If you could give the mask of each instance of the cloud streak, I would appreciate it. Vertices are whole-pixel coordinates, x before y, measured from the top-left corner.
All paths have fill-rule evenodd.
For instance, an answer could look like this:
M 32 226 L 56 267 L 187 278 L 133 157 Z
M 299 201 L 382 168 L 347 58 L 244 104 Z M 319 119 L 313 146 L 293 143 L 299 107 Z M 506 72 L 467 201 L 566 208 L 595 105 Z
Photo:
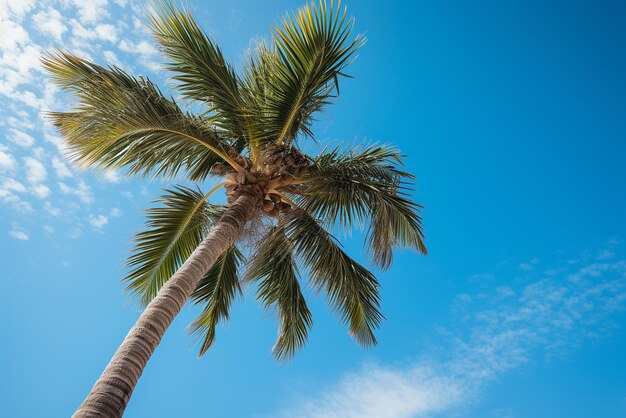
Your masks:
M 109 203 L 91 190 L 95 187 L 100 190 L 121 182 L 124 172 L 104 172 L 100 177 L 78 171 L 62 156 L 67 154 L 65 143 L 43 116 L 43 111 L 68 109 L 68 99 L 50 83 L 40 64 L 41 53 L 57 48 L 64 49 L 100 63 L 106 61 L 123 66 L 133 73 L 149 71 L 155 67 L 158 51 L 144 29 L 137 26 L 141 14 L 138 2 L 131 0 L 22 0 L 18 1 L 0 0 L 0 80 L 0 96 L 5 105 L 0 111 L 0 137 L 5 138 L 0 148 L 0 208 L 13 221 L 18 221 L 31 229 L 36 227 L 37 219 L 32 215 L 51 216 L 58 221 L 65 221 L 68 225 L 57 225 L 61 231 L 72 223 L 102 225 L 102 219 L 91 219 L 83 205 L 98 205 L 104 211 Z M 76 232 L 68 231 L 69 235 L 78 236 Z M 20 183 L 23 187 L 15 188 L 16 183 Z M 62 220 L 58 215 L 61 211 L 64 215 Z
M 459 319 L 451 329 L 444 330 L 444 334 L 449 335 L 449 346 L 440 351 L 447 354 L 425 356 L 420 360 L 393 367 L 374 363 L 364 365 L 360 370 L 346 375 L 334 384 L 309 397 L 301 398 L 278 415 L 282 417 L 321 418 L 366 418 L 370 417 L 413 418 L 452 413 L 460 407 L 477 400 L 483 387 L 506 372 L 536 359 L 558 356 L 583 344 L 586 340 L 607 337 L 619 327 L 613 316 L 626 308 L 626 259 L 607 259 L 607 254 L 613 254 L 613 247 L 599 252 L 600 256 L 586 262 L 577 260 L 573 269 L 570 263 L 550 270 L 563 272 L 534 281 L 529 270 L 521 285 L 518 278 L 509 286 L 501 286 L 488 291 L 459 297 L 455 304 Z M 536 260 L 532 265 L 538 268 L 540 263 Z

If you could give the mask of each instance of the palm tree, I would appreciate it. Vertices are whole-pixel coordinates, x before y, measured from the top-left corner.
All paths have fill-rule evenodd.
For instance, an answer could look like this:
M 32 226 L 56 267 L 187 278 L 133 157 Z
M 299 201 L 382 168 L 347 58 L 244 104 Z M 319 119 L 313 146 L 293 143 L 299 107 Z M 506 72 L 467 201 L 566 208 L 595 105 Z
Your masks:
M 402 155 L 393 147 L 376 145 L 326 149 L 311 158 L 297 147 L 312 135 L 313 117 L 338 94 L 338 80 L 364 42 L 363 36 L 350 37 L 354 22 L 337 3 L 310 4 L 285 17 L 273 33 L 271 44 L 258 43 L 239 74 L 225 59 L 219 47 L 200 29 L 187 10 L 166 1 L 148 15 L 149 25 L 166 58 L 181 98 L 203 110 L 195 114 L 185 111 L 146 77 L 135 77 L 112 65 L 106 68 L 62 51 L 47 55 L 42 62 L 56 84 L 74 95 L 78 102 L 72 111 L 50 113 L 50 118 L 67 141 L 70 158 L 78 165 L 103 169 L 126 167 L 129 174 L 185 179 L 198 185 L 210 177 L 222 178 L 208 193 L 179 185 L 167 190 L 157 201 L 162 205 L 149 209 L 146 230 L 135 237 L 136 245 L 128 260 L 127 290 L 146 307 L 74 417 L 120 417 L 146 364 L 170 324 L 189 297 L 203 309 L 190 328 L 202 338 L 200 356 L 214 344 L 216 324 L 228 320 L 231 302 L 242 293 L 240 282 L 257 284 L 257 297 L 264 308 L 278 312 L 280 334 L 272 351 L 278 360 L 291 358 L 305 343 L 313 322 L 298 279 L 302 270 L 315 290 L 326 294 L 331 305 L 357 342 L 365 346 L 376 344 L 374 332 L 383 318 L 379 308 L 379 283 L 373 274 L 346 254 L 331 233 L 333 228 L 365 227 L 366 245 L 374 263 L 384 269 L 391 265 L 393 248 L 404 247 L 426 253 L 418 206 L 407 197 L 407 181 L 413 177 L 402 169 Z M 263 234 L 246 256 L 237 245 L 260 235 L 244 232 L 251 228 Z M 227 196 L 227 205 L 209 203 L 207 199 L 223 185 Z

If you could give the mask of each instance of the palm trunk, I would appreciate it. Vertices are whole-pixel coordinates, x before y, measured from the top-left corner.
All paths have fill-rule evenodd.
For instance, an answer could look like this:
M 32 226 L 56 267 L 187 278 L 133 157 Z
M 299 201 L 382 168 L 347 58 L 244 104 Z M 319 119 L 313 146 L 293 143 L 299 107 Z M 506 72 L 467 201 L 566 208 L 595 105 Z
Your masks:
M 229 208 L 215 225 L 208 235 L 178 271 L 170 278 L 143 312 L 124 340 L 85 400 L 72 417 L 77 418 L 118 418 L 122 416 L 132 393 L 145 366 L 167 329 L 186 301 L 195 289 L 201 279 L 219 257 L 240 235 L 244 225 L 250 217 L 257 203 L 255 197 L 242 195 Z

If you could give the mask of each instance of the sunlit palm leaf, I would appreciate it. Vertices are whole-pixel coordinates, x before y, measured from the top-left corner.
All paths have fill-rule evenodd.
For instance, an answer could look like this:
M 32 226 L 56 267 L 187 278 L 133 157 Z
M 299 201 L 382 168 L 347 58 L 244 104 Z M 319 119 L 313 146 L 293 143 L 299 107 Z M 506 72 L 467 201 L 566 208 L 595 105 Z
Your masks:
M 323 153 L 315 159 L 314 169 L 310 171 L 306 180 L 306 188 L 297 200 L 306 211 L 331 225 L 337 221 L 343 228 L 350 228 L 355 225 L 360 226 L 369 219 L 368 234 L 368 249 L 372 254 L 374 262 L 383 268 L 388 268 L 392 260 L 392 249 L 400 247 L 408 247 L 426 254 L 422 224 L 420 214 L 421 206 L 412 202 L 406 194 L 407 189 L 406 180 L 413 178 L 410 174 L 400 169 L 402 155 L 393 148 L 381 146 L 370 146 L 342 152 L 337 149 Z
M 123 279 L 128 282 L 127 289 L 133 296 L 138 297 L 142 305 L 147 305 L 154 297 L 163 285 L 178 269 L 197 247 L 205 236 L 213 223 L 224 212 L 224 207 L 220 205 L 215 205 L 205 202 L 206 197 L 199 192 L 191 189 L 180 186 L 170 190 L 165 190 L 166 194 L 162 195 L 156 202 L 162 205 L 148 209 L 146 230 L 137 234 L 134 239 L 136 243 L 132 254 L 128 257 L 127 266 L 133 270 Z
M 244 148 L 246 135 L 245 122 L 246 118 L 243 110 L 238 77 L 233 68 L 225 59 L 221 50 L 198 26 L 188 10 L 178 8 L 168 1 L 162 1 L 158 10 L 148 16 L 150 26 L 157 41 L 161 46 L 164 54 L 172 61 L 165 65 L 167 69 L 175 73 L 174 78 L 183 97 L 203 102 L 209 106 L 209 112 L 215 115 L 215 123 L 237 140 L 236 149 Z
M 267 80 L 272 93 L 266 100 L 267 133 L 271 139 L 281 143 L 290 144 L 299 132 L 313 136 L 310 130 L 312 114 L 330 102 L 337 87 L 338 76 L 344 76 L 342 72 L 354 57 L 354 53 L 364 42 L 364 37 L 358 36 L 351 41 L 350 37 L 354 22 L 352 18 L 347 18 L 346 12 L 339 3 L 320 1 L 319 4 L 312 2 L 301 8 L 293 15 L 286 16 L 274 32 L 274 44 L 271 51 L 276 58 L 263 60 L 270 66 L 272 76 Z
M 225 155 L 225 149 L 230 144 L 201 120 L 182 111 L 175 102 L 164 97 L 156 86 L 144 77 L 134 78 L 115 66 L 107 69 L 67 53 L 60 52 L 43 59 L 44 67 L 51 73 L 53 81 L 65 90 L 73 92 L 78 101 L 74 110 L 69 112 L 50 112 L 50 117 L 67 141 L 70 157 L 78 163 L 85 166 L 105 168 L 116 168 L 127 166 L 130 174 L 173 176 L 183 169 L 191 180 L 204 180 L 213 164 L 224 161 L 219 155 Z
M 376 345 L 374 330 L 379 327 L 383 317 L 379 310 L 379 283 L 372 273 L 352 259 L 340 248 L 334 237 L 325 230 L 311 217 L 303 211 L 296 211 L 295 215 L 284 225 L 285 232 L 295 247 L 296 254 L 300 257 L 310 273 L 312 282 L 317 289 L 325 291 L 334 309 L 345 323 L 349 324 L 349 332 L 359 343 L 365 346 Z
M 292 357 L 306 342 L 309 330 L 312 325 L 312 317 L 300 288 L 297 277 L 297 269 L 292 253 L 293 247 L 280 228 L 275 227 L 259 242 L 260 247 L 254 258 L 246 280 L 258 282 L 258 298 L 266 309 L 276 308 L 279 319 L 279 336 L 273 348 L 274 355 L 279 359 L 287 359 Z
M 275 141 L 276 138 L 272 136 L 275 132 L 268 117 L 267 108 L 272 99 L 273 93 L 270 87 L 274 73 L 273 69 L 276 64 L 276 57 L 264 41 L 259 41 L 253 50 L 248 54 L 241 81 L 243 87 L 241 90 L 242 98 L 246 112 L 249 116 L 247 123 L 248 129 L 254 133 L 254 137 L 249 142 L 249 146 L 253 154 L 259 147 L 265 143 Z
M 292 148 L 299 135 L 312 135 L 311 124 L 315 115 L 339 93 L 338 81 L 365 40 L 362 36 L 352 37 L 353 21 L 338 2 L 321 0 L 287 16 L 275 30 L 270 44 L 258 43 L 238 77 L 218 46 L 199 28 L 185 7 L 178 8 L 169 0 L 160 0 L 148 19 L 155 38 L 170 61 L 165 67 L 174 72 L 174 79 L 183 98 L 206 105 L 208 109 L 198 117 L 184 111 L 145 77 L 134 77 L 114 66 L 106 68 L 61 51 L 45 58 L 43 62 L 53 81 L 78 99 L 72 111 L 48 114 L 66 139 L 70 157 L 81 165 L 102 168 L 126 168 L 130 174 L 170 177 L 182 173 L 191 181 L 202 181 L 210 174 L 225 174 L 229 201 L 243 193 L 255 193 L 266 199 L 254 216 L 264 213 L 277 218 L 254 252 L 246 279 L 258 284 L 258 298 L 266 309 L 276 310 L 279 320 L 279 335 L 273 350 L 278 359 L 291 358 L 306 342 L 313 320 L 301 290 L 296 259 L 309 275 L 314 289 L 325 292 L 333 309 L 349 327 L 349 333 L 364 347 L 376 344 L 375 332 L 383 319 L 380 309 L 379 283 L 372 273 L 347 255 L 329 231 L 337 224 L 345 229 L 365 227 L 368 250 L 375 263 L 386 269 L 391 264 L 393 249 L 407 247 L 426 253 L 419 206 L 409 199 L 408 181 L 413 177 L 402 169 L 402 156 L 393 148 L 381 146 L 359 147 L 347 151 L 325 150 L 315 160 Z M 203 240 L 227 207 L 206 203 L 207 194 L 184 187 L 174 187 L 159 199 L 160 206 L 149 209 L 146 229 L 135 236 L 135 247 L 128 259 L 127 290 L 146 306 Z M 195 289 L 192 298 L 204 307 L 189 330 L 202 338 L 200 356 L 214 344 L 217 323 L 229 320 L 229 310 L 236 296 L 241 294 L 238 272 L 245 260 L 234 243 L 214 264 Z M 236 176 L 223 162 L 236 169 Z
M 242 294 L 238 276 L 238 271 L 244 261 L 243 255 L 234 244 L 220 257 L 203 278 L 192 295 L 195 303 L 205 305 L 200 315 L 194 320 L 190 326 L 191 333 L 202 337 L 202 342 L 199 354 L 201 357 L 214 343 L 216 325 L 221 321 L 229 321 L 229 309 L 234 299 Z

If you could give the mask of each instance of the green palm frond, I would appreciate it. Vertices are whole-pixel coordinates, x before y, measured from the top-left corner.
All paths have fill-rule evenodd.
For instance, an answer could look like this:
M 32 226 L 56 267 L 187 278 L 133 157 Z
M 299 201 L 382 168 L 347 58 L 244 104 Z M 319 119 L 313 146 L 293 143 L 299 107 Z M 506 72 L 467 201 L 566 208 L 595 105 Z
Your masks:
M 252 155 L 265 143 L 274 141 L 276 138 L 271 136 L 274 131 L 268 123 L 268 116 L 267 107 L 273 94 L 270 86 L 272 77 L 274 76 L 273 68 L 277 58 L 263 40 L 256 42 L 255 46 L 247 55 L 246 65 L 244 67 L 241 82 L 243 87 L 241 90 L 242 98 L 246 112 L 249 116 L 247 120 L 249 130 L 254 132 L 254 137 L 250 139 L 249 145 Z
M 191 333 L 202 337 L 202 341 L 199 356 L 204 355 L 214 342 L 216 325 L 221 321 L 229 321 L 229 309 L 235 298 L 243 294 L 239 283 L 238 271 L 244 262 L 244 256 L 236 246 L 232 245 L 225 253 L 221 255 L 215 263 L 202 279 L 192 295 L 192 299 L 198 304 L 205 305 L 200 315 L 194 320 L 190 326 Z
M 365 231 L 367 251 L 377 266 L 389 268 L 395 248 L 410 248 L 426 254 L 420 205 L 411 201 L 409 183 L 414 177 L 403 169 L 402 155 L 395 148 L 376 145 L 324 150 L 315 158 L 308 157 L 297 146 L 298 137 L 311 136 L 314 117 L 339 94 L 339 81 L 366 38 L 353 35 L 354 21 L 338 0 L 314 0 L 283 19 L 274 30 L 270 43 L 258 42 L 239 75 L 216 43 L 199 27 L 185 6 L 178 7 L 173 0 L 159 0 L 148 16 L 149 26 L 165 57 L 182 102 L 193 110 L 203 106 L 198 115 L 188 112 L 145 77 L 136 77 L 115 66 L 104 67 L 66 52 L 56 52 L 45 57 L 42 64 L 54 83 L 77 99 L 70 111 L 47 113 L 67 143 L 68 156 L 79 165 L 103 169 L 124 168 L 130 174 L 169 178 L 181 175 L 193 182 L 202 182 L 210 175 L 223 175 L 226 179 L 206 194 L 180 185 L 167 190 L 147 212 L 146 227 L 134 237 L 134 247 L 127 261 L 126 290 L 145 307 L 197 248 L 229 206 L 210 204 L 205 200 L 220 187 L 225 186 L 228 203 L 256 199 L 243 221 L 243 212 L 233 209 L 237 226 L 253 225 L 237 237 L 227 234 L 232 243 L 194 288 L 192 299 L 203 309 L 188 330 L 201 338 L 200 357 L 214 344 L 217 325 L 229 319 L 232 303 L 242 292 L 239 273 L 247 260 L 235 243 L 251 238 L 258 227 L 267 229 L 252 255 L 244 281 L 255 282 L 260 305 L 276 313 L 280 324 L 273 352 L 277 360 L 291 359 L 306 343 L 313 321 L 300 284 L 300 274 L 309 276 L 313 289 L 325 293 L 331 307 L 348 327 L 350 335 L 363 346 L 376 345 L 375 332 L 384 318 L 380 310 L 380 285 L 373 273 L 347 255 L 331 232 L 337 225 L 345 231 L 357 226 Z
M 133 270 L 123 279 L 128 282 L 127 289 L 133 297 L 138 297 L 142 305 L 147 305 L 154 297 L 163 285 L 178 269 L 197 247 L 205 236 L 213 223 L 224 212 L 224 206 L 211 204 L 205 201 L 207 196 L 197 191 L 184 187 L 179 186 L 169 190 L 155 202 L 162 205 L 148 209 L 146 229 L 135 236 L 135 246 L 125 265 Z
M 349 332 L 361 345 L 366 346 L 376 345 L 374 330 L 379 327 L 383 317 L 379 309 L 380 298 L 378 281 L 371 272 L 348 256 L 340 247 L 334 237 L 323 228 L 318 222 L 303 211 L 296 211 L 295 215 L 284 225 L 285 233 L 293 243 L 295 251 L 309 271 L 312 282 L 318 291 L 325 290 L 333 308 L 344 322 L 349 324 Z
M 362 226 L 369 218 L 368 235 L 368 248 L 375 263 L 383 268 L 388 268 L 392 260 L 392 249 L 400 247 L 408 247 L 425 254 L 426 250 L 420 211 L 423 207 L 412 202 L 408 197 L 407 181 L 414 177 L 398 167 L 402 164 L 402 156 L 396 149 L 383 146 L 367 146 L 346 151 L 334 150 L 324 152 L 315 159 L 314 168 L 305 180 L 306 188 L 296 199 L 301 206 L 313 216 L 322 219 L 330 225 L 338 221 L 343 228 L 350 228 L 355 225 Z
M 282 230 L 278 227 L 273 227 L 260 243 L 260 247 L 254 258 L 247 276 L 248 281 L 258 282 L 258 298 L 266 309 L 276 308 L 279 320 L 279 336 L 272 350 L 277 359 L 289 359 L 306 343 L 308 332 L 312 325 L 312 317 L 300 288 L 297 276 L 297 268 L 292 254 L 293 248 Z
M 176 81 L 179 90 L 184 98 L 200 101 L 209 106 L 209 112 L 214 115 L 214 123 L 227 132 L 236 140 L 234 146 L 240 151 L 246 143 L 245 115 L 243 110 L 238 77 L 231 65 L 227 63 L 221 50 L 198 26 L 188 10 L 175 7 L 171 2 L 165 0 L 160 2 L 160 7 L 153 13 L 149 14 L 148 19 L 155 38 L 164 53 L 171 60 L 165 67 L 176 74 L 172 78 Z
M 192 181 L 205 179 L 214 163 L 230 161 L 226 151 L 230 143 L 202 120 L 181 110 L 175 102 L 164 97 L 156 86 L 144 77 L 135 78 L 115 66 L 107 69 L 68 53 L 59 52 L 48 56 L 43 61 L 44 67 L 51 73 L 53 81 L 62 88 L 73 93 L 78 100 L 77 106 L 71 112 L 50 112 L 49 116 L 67 140 L 70 157 L 80 165 L 104 168 L 128 167 L 130 174 L 174 176 L 182 169 Z
M 317 4 L 312 2 L 301 8 L 293 15 L 287 15 L 280 26 L 276 27 L 273 36 L 274 42 L 269 55 L 260 56 L 262 62 L 271 69 L 271 76 L 266 80 L 271 94 L 266 95 L 264 104 L 266 125 L 266 133 L 271 140 L 281 144 L 290 144 L 300 132 L 312 136 L 311 127 L 312 115 L 331 101 L 334 91 L 338 89 L 338 76 L 345 76 L 343 69 L 352 62 L 355 52 L 364 44 L 364 37 L 358 36 L 351 41 L 350 37 L 354 23 L 353 18 L 347 18 L 346 9 L 342 9 L 341 4 L 322 0 Z

